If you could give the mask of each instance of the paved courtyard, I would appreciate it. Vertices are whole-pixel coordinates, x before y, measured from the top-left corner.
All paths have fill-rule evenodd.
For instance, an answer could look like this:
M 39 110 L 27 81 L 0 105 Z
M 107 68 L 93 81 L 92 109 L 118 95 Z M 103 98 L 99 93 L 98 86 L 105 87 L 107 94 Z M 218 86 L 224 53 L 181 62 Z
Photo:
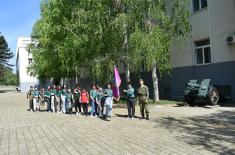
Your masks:
M 155 107 L 150 107 L 150 121 L 135 119 L 131 120 L 125 118 L 126 113 L 126 109 L 121 109 L 115 108 L 113 111 L 113 118 L 109 121 L 104 121 L 98 118 L 87 117 L 72 115 L 56 114 L 44 112 L 39 112 L 35 113 L 27 111 L 28 106 L 25 94 L 18 93 L 13 91 L 6 92 L 0 91 L 0 154 L 9 154 L 14 155 L 19 154 L 23 155 L 32 154 L 59 154 L 63 155 L 70 154 L 89 154 L 106 155 L 115 154 L 119 155 L 126 154 L 152 154 L 156 155 L 161 154 L 176 154 L 180 155 L 187 154 L 193 154 L 197 155 L 204 154 L 235 154 L 235 108 L 229 107 L 204 108 L 200 107 L 195 108 L 189 107 L 179 107 L 175 106 Z M 137 115 L 139 115 L 139 107 L 136 107 Z

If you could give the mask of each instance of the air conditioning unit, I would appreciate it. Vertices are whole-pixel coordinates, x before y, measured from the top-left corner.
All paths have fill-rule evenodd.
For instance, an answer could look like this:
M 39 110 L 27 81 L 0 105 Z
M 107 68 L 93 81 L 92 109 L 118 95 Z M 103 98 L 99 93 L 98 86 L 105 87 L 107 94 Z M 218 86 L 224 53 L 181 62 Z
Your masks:
M 235 44 L 235 34 L 231 34 L 233 35 L 229 35 L 226 40 L 228 41 L 226 42 L 230 45 Z

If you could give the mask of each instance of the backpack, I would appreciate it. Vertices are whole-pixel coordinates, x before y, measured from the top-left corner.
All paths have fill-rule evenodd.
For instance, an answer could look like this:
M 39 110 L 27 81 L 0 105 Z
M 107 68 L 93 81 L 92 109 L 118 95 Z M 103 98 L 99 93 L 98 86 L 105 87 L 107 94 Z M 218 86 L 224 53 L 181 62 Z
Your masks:
M 88 103 L 89 101 L 89 97 L 87 92 L 81 92 L 81 103 Z

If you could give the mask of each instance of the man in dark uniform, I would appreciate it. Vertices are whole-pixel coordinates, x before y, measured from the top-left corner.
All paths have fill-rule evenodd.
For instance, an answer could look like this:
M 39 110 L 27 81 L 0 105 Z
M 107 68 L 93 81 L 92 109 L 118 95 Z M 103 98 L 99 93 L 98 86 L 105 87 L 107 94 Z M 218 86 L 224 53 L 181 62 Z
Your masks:
M 127 102 L 128 114 L 128 118 L 132 118 L 132 120 L 135 116 L 135 101 L 136 103 L 135 96 L 135 91 L 133 87 L 131 86 L 131 82 L 128 82 L 128 89 L 123 91 L 127 94 Z
M 145 113 L 146 115 L 146 120 L 149 120 L 149 110 L 148 105 L 149 91 L 147 86 L 143 84 L 145 83 L 144 82 L 143 79 L 140 79 L 139 82 L 140 86 L 138 90 L 138 97 L 139 101 L 140 111 L 142 117 L 140 118 L 145 119 Z

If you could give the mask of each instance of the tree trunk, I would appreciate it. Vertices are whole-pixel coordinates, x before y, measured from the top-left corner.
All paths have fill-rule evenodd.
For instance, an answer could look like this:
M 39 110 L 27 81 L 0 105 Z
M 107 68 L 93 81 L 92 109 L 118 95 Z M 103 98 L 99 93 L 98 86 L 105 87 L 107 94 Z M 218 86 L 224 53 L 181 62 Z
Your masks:
M 64 79 L 65 78 L 61 77 L 60 84 L 62 87 L 64 84 Z
M 124 40 L 124 44 L 126 55 L 128 55 L 128 39 L 127 28 L 126 24 L 122 25 L 124 26 L 124 33 L 125 37 Z M 126 85 L 129 81 L 130 83 L 130 73 L 128 59 L 127 59 L 124 65 L 125 69 Z
M 78 69 L 76 65 L 76 86 L 78 83 Z
M 126 81 L 126 85 L 130 80 L 130 74 L 129 65 L 127 64 L 123 65 L 125 66 L 125 73 Z
M 156 70 L 157 72 L 157 68 L 156 64 L 155 64 L 152 69 L 152 73 L 153 85 L 153 95 L 154 99 L 153 97 L 154 102 L 159 102 L 159 95 L 158 80 L 157 74 Z

